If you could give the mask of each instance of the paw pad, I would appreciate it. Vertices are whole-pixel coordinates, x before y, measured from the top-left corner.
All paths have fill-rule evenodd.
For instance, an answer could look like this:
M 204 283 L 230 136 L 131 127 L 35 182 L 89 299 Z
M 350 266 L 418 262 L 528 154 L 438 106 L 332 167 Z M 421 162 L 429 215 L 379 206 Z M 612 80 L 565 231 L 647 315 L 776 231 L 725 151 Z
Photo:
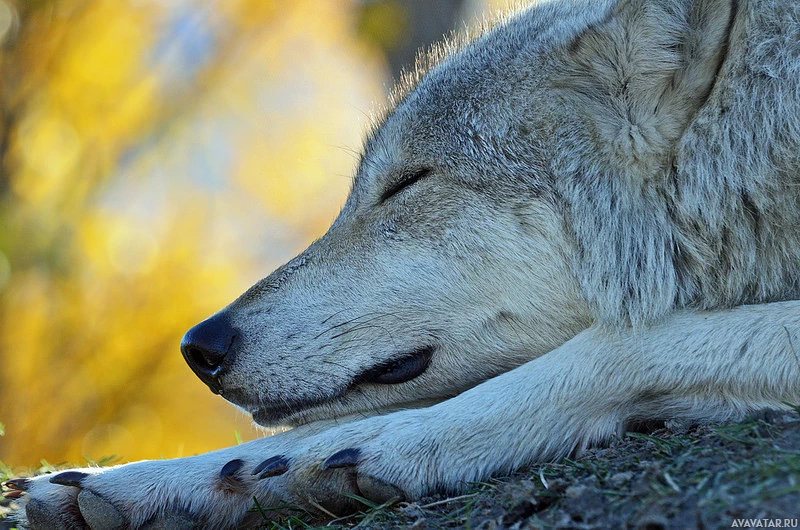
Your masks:
M 91 528 L 114 529 L 124 529 L 129 527 L 128 521 L 119 511 L 116 507 L 98 495 L 88 490 L 82 490 L 77 499 L 81 514 L 86 522 Z

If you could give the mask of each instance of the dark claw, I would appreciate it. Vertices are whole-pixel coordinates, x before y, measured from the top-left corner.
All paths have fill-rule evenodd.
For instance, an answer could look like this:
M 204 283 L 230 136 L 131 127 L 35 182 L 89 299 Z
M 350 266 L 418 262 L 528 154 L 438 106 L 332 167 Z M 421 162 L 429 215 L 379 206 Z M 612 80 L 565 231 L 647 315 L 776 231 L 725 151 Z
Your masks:
M 70 486 L 80 487 L 82 480 L 86 478 L 89 474 L 76 471 L 67 471 L 51 477 L 49 481 L 54 484 Z
M 289 469 L 289 459 L 282 455 L 278 455 L 270 458 L 261 463 L 252 472 L 253 475 L 259 474 L 260 479 L 282 475 Z
M 26 491 L 28 487 L 30 480 L 26 478 L 19 478 L 17 479 L 12 479 L 5 482 L 1 485 L 10 490 Z
M 349 467 L 353 467 L 357 465 L 359 461 L 361 453 L 360 449 L 353 448 L 349 448 L 340 451 L 334 454 L 324 461 L 322 465 L 323 470 Z
M 256 475 L 262 472 L 267 466 L 280 459 L 285 458 L 281 455 L 277 456 L 274 456 L 264 461 L 257 465 L 251 473 L 251 475 Z
M 242 466 L 245 463 L 240 459 L 235 459 L 230 461 L 224 465 L 220 472 L 220 479 L 223 480 L 228 478 L 235 474 Z

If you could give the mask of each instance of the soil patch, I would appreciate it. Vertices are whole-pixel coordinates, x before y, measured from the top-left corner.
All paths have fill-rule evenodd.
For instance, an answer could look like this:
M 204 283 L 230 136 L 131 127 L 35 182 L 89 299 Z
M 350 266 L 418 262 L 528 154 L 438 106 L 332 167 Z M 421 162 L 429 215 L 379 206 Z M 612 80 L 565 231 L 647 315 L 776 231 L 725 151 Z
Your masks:
M 627 433 L 605 447 L 591 449 L 580 456 L 557 464 L 537 465 L 508 477 L 477 485 L 469 493 L 455 498 L 427 498 L 418 502 L 367 510 L 356 518 L 334 522 L 341 526 L 374 529 L 404 528 L 425 529 L 449 528 L 494 529 L 626 529 L 649 530 L 674 529 L 707 529 L 800 526 L 800 416 L 796 413 L 765 412 L 745 422 L 726 426 L 661 429 L 648 433 Z M 299 528 L 299 521 L 293 518 L 273 527 Z

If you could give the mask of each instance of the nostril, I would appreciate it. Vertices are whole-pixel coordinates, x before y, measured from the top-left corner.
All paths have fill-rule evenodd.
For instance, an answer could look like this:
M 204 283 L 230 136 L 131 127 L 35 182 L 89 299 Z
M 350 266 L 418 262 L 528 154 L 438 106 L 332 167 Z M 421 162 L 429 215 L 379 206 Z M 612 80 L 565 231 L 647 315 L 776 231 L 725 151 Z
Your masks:
M 185 347 L 184 355 L 188 357 L 189 363 L 213 375 L 221 369 L 221 361 L 224 360 L 224 355 L 220 356 L 218 352 L 213 352 L 195 345 L 189 345 Z
M 181 351 L 185 360 L 196 375 L 216 393 L 221 392 L 220 376 L 224 367 L 236 335 L 233 328 L 223 313 L 218 313 L 189 330 L 185 335 L 181 344 Z

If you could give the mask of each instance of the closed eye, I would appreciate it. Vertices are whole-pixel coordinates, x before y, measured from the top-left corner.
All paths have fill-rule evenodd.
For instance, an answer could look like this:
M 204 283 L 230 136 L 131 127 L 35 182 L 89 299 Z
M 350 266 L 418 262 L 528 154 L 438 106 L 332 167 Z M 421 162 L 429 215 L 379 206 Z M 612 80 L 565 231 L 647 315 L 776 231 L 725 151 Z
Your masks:
M 393 196 L 417 182 L 428 175 L 432 171 L 428 168 L 422 168 L 403 177 L 399 180 L 382 194 L 380 200 L 381 204 Z

